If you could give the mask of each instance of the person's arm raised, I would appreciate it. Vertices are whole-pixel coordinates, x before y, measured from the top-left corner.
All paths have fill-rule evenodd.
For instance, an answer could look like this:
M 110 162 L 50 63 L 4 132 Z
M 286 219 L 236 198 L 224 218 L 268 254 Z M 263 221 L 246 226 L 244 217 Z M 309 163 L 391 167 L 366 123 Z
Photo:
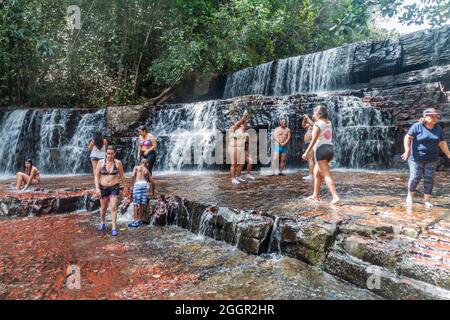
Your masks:
M 94 142 L 92 139 L 88 146 L 88 150 L 91 151 L 92 151 L 92 150 L 94 146 Z
M 247 120 L 248 120 L 249 116 L 250 115 L 246 112 L 245 112 L 240 120 L 233 125 L 230 129 L 234 132 L 235 131 Z
M 302 156 L 302 157 L 304 160 L 308 160 L 307 155 L 313 147 L 317 141 L 319 137 L 321 131 L 318 125 L 316 125 L 313 127 L 312 134 L 312 139 L 307 148 Z
M 309 124 L 307 119 L 307 115 L 305 114 L 304 113 L 302 120 L 302 128 L 306 129 L 308 128 L 308 124 Z

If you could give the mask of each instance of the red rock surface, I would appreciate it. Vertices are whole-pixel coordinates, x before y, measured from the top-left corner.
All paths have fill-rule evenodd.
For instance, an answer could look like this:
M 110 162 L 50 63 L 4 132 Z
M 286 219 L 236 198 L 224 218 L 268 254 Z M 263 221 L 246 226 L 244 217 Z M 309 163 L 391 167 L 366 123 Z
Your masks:
M 98 233 L 89 221 L 91 214 L 75 214 L 69 215 L 24 218 L 0 221 L 0 299 L 141 299 L 166 298 L 183 286 L 189 285 L 197 279 L 196 275 L 188 273 L 171 273 L 171 269 L 164 265 L 156 258 L 139 250 L 139 237 L 123 235 L 120 239 Z M 82 290 L 71 290 L 66 287 L 66 271 L 69 265 L 79 265 L 81 272 L 81 282 Z

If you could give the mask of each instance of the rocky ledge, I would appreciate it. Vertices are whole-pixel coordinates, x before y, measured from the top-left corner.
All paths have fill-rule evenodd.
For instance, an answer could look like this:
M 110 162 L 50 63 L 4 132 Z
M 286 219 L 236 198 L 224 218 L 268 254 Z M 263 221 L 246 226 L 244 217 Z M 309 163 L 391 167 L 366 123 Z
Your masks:
M 387 298 L 396 299 L 450 299 L 450 209 L 448 199 L 449 176 L 444 172 L 438 173 L 436 180 L 435 207 L 428 209 L 419 201 L 410 209 L 403 207 L 398 196 L 402 194 L 407 177 L 401 173 L 349 173 L 345 171 L 334 173 L 338 186 L 338 191 L 343 200 L 341 206 L 331 207 L 325 201 L 311 202 L 303 198 L 310 193 L 311 185 L 302 181 L 300 174 L 291 174 L 285 177 L 261 176 L 254 182 L 235 187 L 230 186 L 225 174 L 196 175 L 157 177 L 159 194 L 149 208 L 146 219 L 150 224 L 164 226 L 175 225 L 199 235 L 226 242 L 247 253 L 257 255 L 269 253 L 285 255 L 308 263 L 349 282 Z M 90 177 L 62 178 L 55 183 L 46 182 L 46 187 L 56 191 L 40 190 L 30 194 L 17 194 L 13 197 L 9 192 L 3 192 L 0 201 L 3 215 L 39 215 L 83 210 L 90 211 L 98 208 L 98 202 L 89 190 Z M 57 189 L 63 179 L 66 184 L 68 179 L 80 189 L 67 190 Z M 121 206 L 121 215 L 132 215 L 132 206 Z
M 352 173 L 352 177 L 338 172 L 335 176 L 339 182 L 338 191 L 345 200 L 340 207 L 331 207 L 324 202 L 313 203 L 302 199 L 308 192 L 310 187 L 301 182 L 300 176 L 296 174 L 285 177 L 261 177 L 257 182 L 232 189 L 225 185 L 227 180 L 224 175 L 209 176 L 183 177 L 183 188 L 165 179 L 162 188 L 167 195 L 158 197 L 155 203 L 153 223 L 160 225 L 176 225 L 196 233 L 229 243 L 248 253 L 259 254 L 271 252 L 289 256 L 307 262 L 360 287 L 368 289 L 384 297 L 394 299 L 450 299 L 450 224 L 448 220 L 450 213 L 445 191 L 450 182 L 445 172 L 438 174 L 439 188 L 436 192 L 436 208 L 427 209 L 419 202 L 410 209 L 404 208 L 398 196 L 402 192 L 401 188 L 406 181 L 406 175 L 397 173 L 370 174 L 366 173 Z M 223 186 L 218 193 L 217 185 Z M 369 187 L 375 183 L 376 189 Z
M 9 217 L 14 216 L 18 217 L 33 216 L 38 216 L 52 214 L 70 213 L 78 211 L 94 211 L 99 209 L 100 204 L 98 198 L 96 198 L 93 191 L 85 188 L 69 188 L 52 190 L 46 189 L 31 189 L 24 192 L 18 192 L 10 190 L 6 190 L 2 187 L 0 190 L 0 216 Z

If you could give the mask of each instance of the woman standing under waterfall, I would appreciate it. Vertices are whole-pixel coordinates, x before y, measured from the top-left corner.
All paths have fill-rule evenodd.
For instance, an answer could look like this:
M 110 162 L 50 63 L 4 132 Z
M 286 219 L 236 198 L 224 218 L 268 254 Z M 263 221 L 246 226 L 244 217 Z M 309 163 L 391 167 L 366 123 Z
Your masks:
M 153 135 L 149 133 L 147 128 L 143 124 L 137 128 L 139 136 L 137 141 L 138 145 L 137 156 L 138 163 L 144 158 L 148 160 L 148 169 L 151 175 L 154 164 L 156 160 L 156 156 L 157 140 Z
M 122 162 L 114 158 L 116 155 L 116 150 L 114 146 L 111 145 L 107 147 L 106 158 L 99 161 L 96 168 L 95 179 L 96 193 L 101 196 L 100 200 L 101 206 L 101 224 L 98 226 L 100 231 L 106 231 L 106 213 L 109 203 L 111 203 L 112 233 L 113 236 L 117 236 L 118 232 L 116 228 L 116 223 L 118 203 L 118 198 L 120 191 L 120 180 L 122 183 L 122 189 L 127 191 Z
M 18 172 L 16 175 L 16 189 L 19 190 L 21 189 L 23 184 L 25 184 L 23 188 L 23 190 L 27 189 L 30 184 L 37 185 L 39 184 L 40 180 L 40 173 L 37 167 L 33 166 L 32 160 L 28 158 L 25 162 L 24 167 L 24 172 Z
M 106 149 L 108 145 L 108 142 L 103 136 L 100 132 L 98 132 L 91 141 L 88 147 L 91 153 L 90 154 L 90 158 L 92 166 L 93 173 L 95 176 L 95 170 L 99 161 L 105 158 Z
M 314 159 L 316 164 L 314 168 L 314 191 L 312 196 L 308 197 L 308 199 L 316 200 L 320 200 L 320 191 L 322 179 L 324 179 L 332 196 L 331 205 L 336 204 L 341 200 L 337 194 L 335 183 L 329 167 L 329 163 L 333 157 L 332 130 L 332 125 L 329 119 L 326 107 L 319 105 L 314 110 L 313 119 L 317 120 L 315 121 L 312 131 L 312 139 L 306 150 L 302 156 L 303 160 L 308 160 L 308 154 L 312 148 L 314 151 Z
M 244 128 L 246 127 L 249 117 L 249 113 L 245 112 L 241 119 L 232 126 L 229 130 L 229 137 L 228 150 L 231 162 L 230 173 L 231 183 L 234 185 L 238 185 L 242 182 L 246 182 L 240 177 L 241 165 L 245 164 L 245 147 L 246 137 Z
M 440 112 L 434 108 L 430 108 L 423 111 L 423 116 L 418 122 L 411 126 L 404 138 L 405 153 L 401 155 L 403 160 L 408 160 L 410 171 L 410 175 L 408 183 L 408 194 L 406 200 L 407 206 L 412 206 L 413 202 L 413 197 L 417 187 L 422 177 L 424 178 L 424 198 L 425 206 L 432 207 L 433 205 L 430 201 L 433 185 L 435 173 L 439 156 L 439 148 L 450 160 L 450 153 L 448 145 L 443 136 L 443 130 L 438 124 L 440 117 Z

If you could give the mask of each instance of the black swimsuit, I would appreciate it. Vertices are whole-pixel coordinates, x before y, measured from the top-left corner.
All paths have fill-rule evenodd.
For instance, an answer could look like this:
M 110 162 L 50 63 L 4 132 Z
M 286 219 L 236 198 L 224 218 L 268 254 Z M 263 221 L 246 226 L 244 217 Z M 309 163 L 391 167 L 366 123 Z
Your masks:
M 101 198 L 105 198 L 116 197 L 119 195 L 120 191 L 120 185 L 119 183 L 117 184 L 109 187 L 100 185 Z M 100 171 L 101 176 L 102 175 L 116 175 L 119 173 L 115 160 L 114 163 L 113 169 L 110 173 L 106 166 L 106 161 L 105 161 L 103 166 Z

